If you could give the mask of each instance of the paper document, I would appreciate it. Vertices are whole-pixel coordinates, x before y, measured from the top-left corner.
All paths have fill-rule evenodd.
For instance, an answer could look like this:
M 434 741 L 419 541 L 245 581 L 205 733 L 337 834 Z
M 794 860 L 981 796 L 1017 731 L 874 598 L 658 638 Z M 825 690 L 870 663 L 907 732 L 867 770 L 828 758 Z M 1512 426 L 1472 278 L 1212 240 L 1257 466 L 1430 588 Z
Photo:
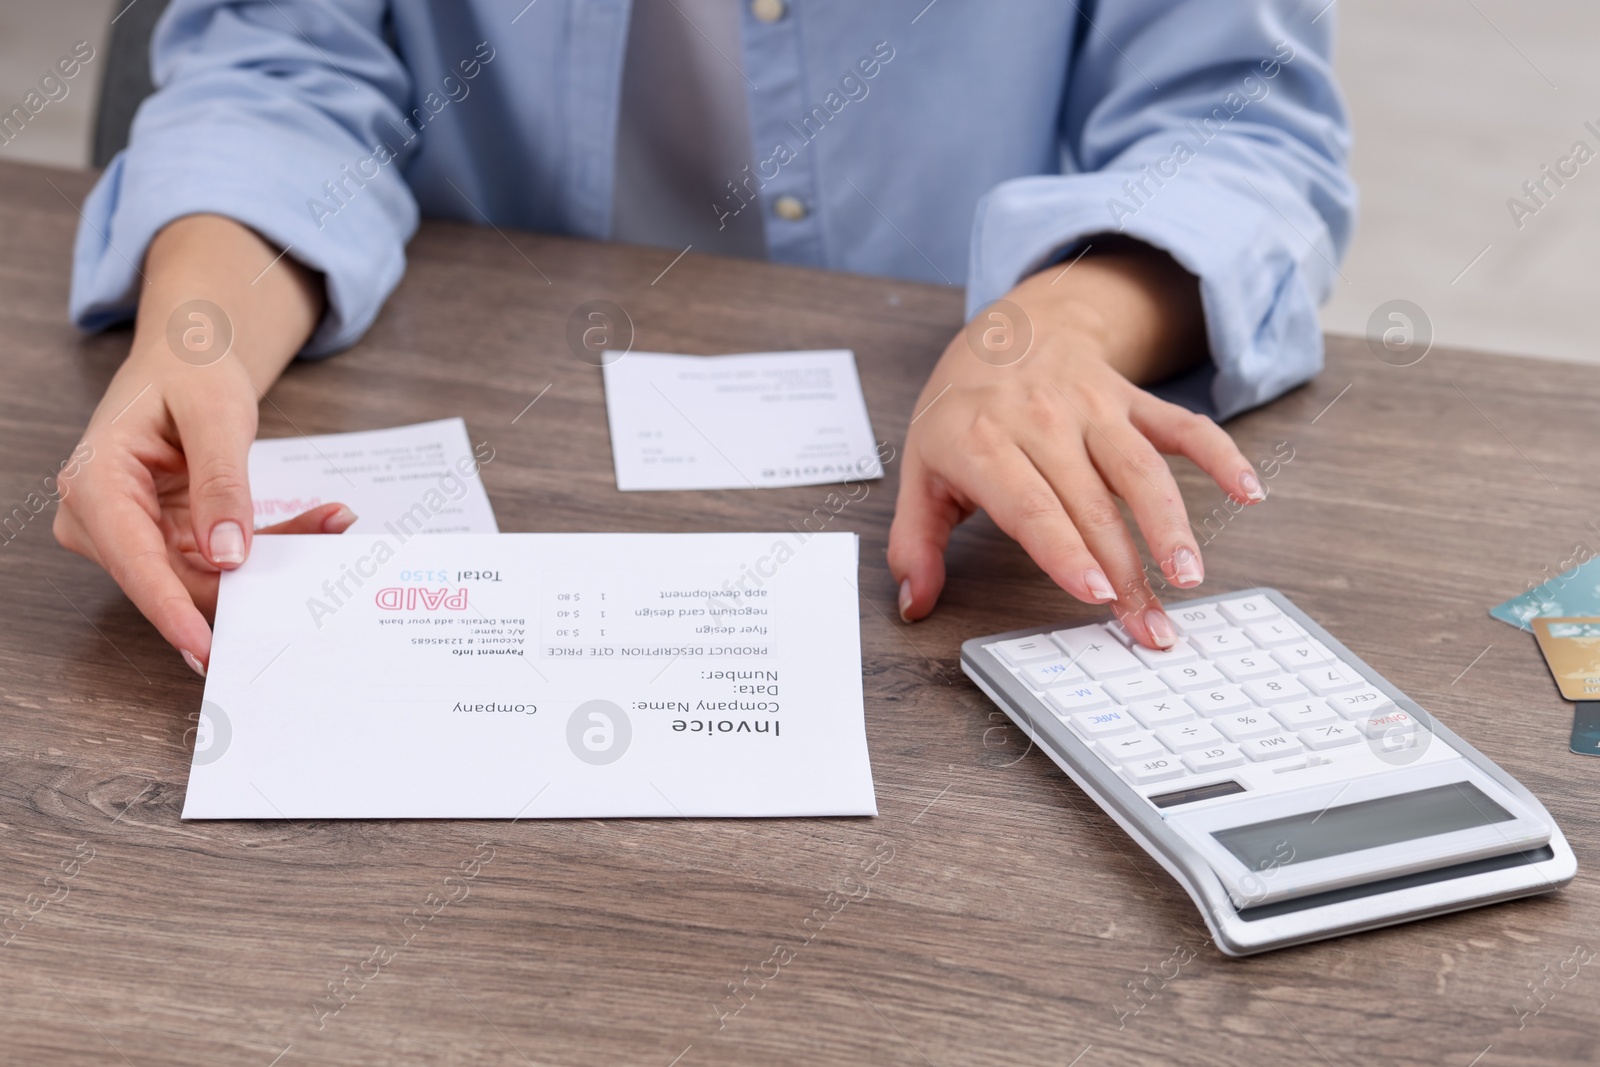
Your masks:
M 864 730 L 855 534 L 540 534 L 395 536 L 260 536 L 247 564 L 222 576 L 214 640 L 184 812 L 190 819 L 696 817 L 867 815 L 877 813 Z
M 463 419 L 452 419 L 371 431 L 257 440 L 250 447 L 248 468 L 257 528 L 278 523 L 317 505 L 337 501 L 347 504 L 359 518 L 346 533 L 357 535 L 382 532 L 387 525 L 405 526 L 409 533 L 494 533 L 499 529 L 477 469 L 494 457 L 486 443 L 473 450 Z
M 826 484 L 883 477 L 852 351 L 831 350 L 764 353 L 704 357 L 633 352 L 602 366 L 617 485 L 620 490 L 672 490 L 781 487 Z

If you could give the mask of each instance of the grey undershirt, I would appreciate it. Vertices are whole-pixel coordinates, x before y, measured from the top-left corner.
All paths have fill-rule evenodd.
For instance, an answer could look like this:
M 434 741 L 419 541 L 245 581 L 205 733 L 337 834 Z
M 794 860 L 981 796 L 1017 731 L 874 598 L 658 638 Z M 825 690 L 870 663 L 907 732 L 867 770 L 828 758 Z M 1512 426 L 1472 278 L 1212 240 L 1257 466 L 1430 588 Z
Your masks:
M 634 0 L 625 59 L 616 151 L 612 236 L 617 241 L 682 249 L 692 244 L 695 251 L 763 259 L 766 255 L 761 209 L 756 203 L 719 223 L 717 205 L 740 205 L 728 192 L 727 182 L 739 183 L 752 156 L 740 42 L 740 0 Z

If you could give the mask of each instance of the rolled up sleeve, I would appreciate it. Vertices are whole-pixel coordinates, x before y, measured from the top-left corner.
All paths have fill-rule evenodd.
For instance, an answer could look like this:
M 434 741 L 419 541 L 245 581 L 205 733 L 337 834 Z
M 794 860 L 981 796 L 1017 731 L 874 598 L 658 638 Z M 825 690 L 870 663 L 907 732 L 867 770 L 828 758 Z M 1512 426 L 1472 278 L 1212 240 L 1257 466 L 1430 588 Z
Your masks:
M 969 314 L 1097 234 L 1122 233 L 1164 250 L 1199 280 L 1211 357 L 1209 391 L 1193 405 L 1223 418 L 1262 404 L 1314 376 L 1322 367 L 1323 349 L 1317 309 L 1336 281 L 1355 215 L 1355 189 L 1348 173 L 1349 127 L 1329 63 L 1332 11 L 1311 22 L 1314 11 L 1293 0 L 1243 4 L 1230 0 L 1112 0 L 1088 7 L 1063 107 L 1063 144 L 1075 173 L 1010 180 L 989 191 L 976 210 L 967 297 Z
M 155 234 L 178 217 L 202 213 L 224 215 L 252 228 L 296 260 L 325 275 L 328 309 L 303 354 L 320 356 L 348 346 L 366 330 L 405 269 L 404 247 L 417 225 L 418 209 L 401 171 L 409 152 L 404 110 L 411 95 L 410 78 L 381 35 L 386 4 L 378 0 L 353 0 L 341 4 L 296 0 L 251 3 L 175 0 L 159 22 L 152 46 L 152 67 L 158 90 L 139 108 L 126 149 L 111 163 L 85 204 L 75 247 L 70 312 L 79 327 L 94 330 L 128 319 L 136 312 L 144 253 Z

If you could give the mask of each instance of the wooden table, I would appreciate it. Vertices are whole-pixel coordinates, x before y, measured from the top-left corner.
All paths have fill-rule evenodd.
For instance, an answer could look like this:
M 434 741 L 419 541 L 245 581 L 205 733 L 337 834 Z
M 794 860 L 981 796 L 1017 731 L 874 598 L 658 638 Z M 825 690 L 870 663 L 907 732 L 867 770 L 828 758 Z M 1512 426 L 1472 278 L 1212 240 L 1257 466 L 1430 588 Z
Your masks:
M 1593 459 L 1600 368 L 1438 350 L 1405 369 L 1380 363 L 1360 340 L 1330 338 L 1328 370 L 1313 384 L 1231 425 L 1247 456 L 1293 448 L 1266 505 L 1228 523 L 1206 548 L 1207 591 L 1273 584 L 1544 799 L 1580 857 L 1578 880 L 1558 894 L 1233 962 L 1211 948 L 1191 901 L 959 673 L 958 643 L 970 635 L 1095 614 L 1060 593 L 984 518 L 957 533 L 944 600 L 931 620 L 903 627 L 883 557 L 897 471 L 834 521 L 862 535 L 861 617 L 868 734 L 882 814 L 874 820 L 182 823 L 179 818 L 201 685 L 100 571 L 54 545 L 45 511 L 0 549 L 0 914 L 36 912 L 0 952 L 0 1060 L 19 1063 L 484 1063 L 697 1065 L 767 1063 L 1547 1065 L 1600 1059 L 1600 965 L 1571 974 L 1574 947 L 1598 945 L 1594 791 L 1600 762 L 1567 753 L 1570 718 L 1530 638 L 1485 615 L 1585 544 L 1600 547 L 1600 465 Z M 630 311 L 640 349 L 706 352 L 853 347 L 877 434 L 899 444 L 921 379 L 962 316 L 956 290 L 687 255 L 663 275 L 674 253 L 429 223 L 411 245 L 411 270 L 367 339 L 339 358 L 292 368 L 262 413 L 264 436 L 366 429 L 460 414 L 497 455 L 483 475 L 504 530 L 779 530 L 822 504 L 826 489 L 620 494 L 615 490 L 599 374 L 566 349 L 566 317 L 584 300 L 611 299 Z M 126 331 L 85 339 L 64 322 L 70 249 L 87 175 L 0 166 L 0 474 L 7 512 L 64 459 L 130 340 Z M 472 857 L 484 858 L 469 892 L 417 929 L 403 922 Z M 1222 500 L 1186 463 L 1178 474 L 1197 523 Z

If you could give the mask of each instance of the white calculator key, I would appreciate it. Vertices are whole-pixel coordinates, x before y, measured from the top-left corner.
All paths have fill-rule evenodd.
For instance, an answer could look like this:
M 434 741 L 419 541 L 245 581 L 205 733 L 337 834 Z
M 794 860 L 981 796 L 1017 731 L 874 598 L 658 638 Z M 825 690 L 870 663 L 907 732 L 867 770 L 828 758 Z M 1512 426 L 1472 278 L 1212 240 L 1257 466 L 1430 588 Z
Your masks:
M 1276 677 L 1244 683 L 1243 688 L 1256 702 L 1265 706 L 1273 706 L 1298 700 L 1310 696 L 1309 691 L 1295 675 L 1281 674 Z
M 1204 688 L 1225 683 L 1226 679 L 1215 666 L 1204 662 L 1199 662 L 1192 664 L 1162 669 L 1158 675 L 1171 689 L 1181 692 Z
M 1245 741 L 1239 747 L 1252 761 L 1266 761 L 1304 753 L 1304 747 L 1298 739 L 1288 734 L 1278 734 L 1273 736 Z
M 1126 764 L 1122 768 L 1122 774 L 1137 786 L 1184 776 L 1188 772 L 1176 756 L 1166 755 Z
M 1235 682 L 1242 682 L 1275 676 L 1283 673 L 1278 664 L 1271 659 L 1268 653 L 1256 650 L 1222 657 L 1214 661 L 1219 670 L 1231 680 Z
M 1117 734 L 1131 732 L 1138 729 L 1138 723 L 1122 709 L 1107 709 L 1105 710 L 1081 712 L 1071 715 L 1068 720 L 1079 733 L 1091 739 L 1113 736 Z
M 1078 667 L 1096 679 L 1104 679 L 1144 671 L 1143 665 L 1121 645 L 1109 638 L 1104 642 L 1088 647 L 1076 657 L 1075 662 Z
M 1182 760 L 1194 773 L 1200 773 L 1237 766 L 1244 763 L 1244 758 L 1238 747 L 1230 744 L 1225 744 L 1185 753 Z
M 1050 658 L 1060 657 L 1060 650 L 1052 644 L 1048 636 L 1042 634 L 1034 636 L 998 642 L 988 647 L 1012 666 L 1021 666 L 1029 662 Z
M 1211 720 L 1218 730 L 1231 740 L 1240 741 L 1282 733 L 1280 725 L 1265 709 L 1255 709 L 1251 711 L 1240 712 L 1216 717 Z
M 1167 748 L 1175 752 L 1186 752 L 1207 747 L 1213 747 L 1224 742 L 1224 738 L 1211 724 L 1203 721 L 1197 721 L 1191 723 L 1169 726 L 1158 729 L 1154 734 Z
M 1136 760 L 1169 755 L 1169 751 L 1151 734 L 1139 732 L 1117 735 L 1100 740 L 1097 746 L 1105 757 L 1114 763 L 1121 764 Z
M 1137 644 L 1132 636 L 1118 620 L 1114 619 L 1103 624 L 1104 629 L 1120 643 L 1125 647 L 1133 647 Z
M 1060 713 L 1070 715 L 1080 712 L 1090 711 L 1110 706 L 1112 699 L 1099 687 L 1091 683 L 1076 683 L 1053 688 L 1046 693 L 1047 699 Z
M 1222 615 L 1231 622 L 1241 625 L 1252 622 L 1279 617 L 1280 613 L 1275 605 L 1264 595 L 1259 594 L 1220 602 L 1218 607 Z
M 1396 750 L 1410 747 L 1409 741 L 1415 738 L 1424 728 L 1408 713 L 1393 706 L 1373 716 L 1356 719 L 1351 723 L 1369 738 L 1381 740 L 1389 739 Z
M 1143 670 L 1141 663 L 1099 625 L 1055 632 L 1052 636 L 1071 656 L 1076 666 L 1094 678 L 1104 678 Z
M 1223 685 L 1190 693 L 1186 697 L 1187 702 L 1199 713 L 1208 717 L 1242 711 L 1254 707 L 1254 703 L 1238 685 Z
M 1366 684 L 1364 678 L 1354 670 L 1340 663 L 1333 663 L 1302 672 L 1299 677 L 1316 695 L 1325 696 L 1359 688 Z
M 1121 703 L 1126 704 L 1170 694 L 1167 687 L 1153 672 L 1142 672 L 1137 674 L 1125 675 L 1108 679 L 1101 684 L 1104 690 Z
M 1180 697 L 1170 694 L 1164 697 L 1132 703 L 1125 709 L 1147 728 L 1154 728 L 1188 721 L 1195 718 L 1195 713 Z
M 1312 699 L 1272 707 L 1272 715 L 1286 728 L 1295 731 L 1332 724 L 1340 721 L 1338 715 L 1325 699 Z
M 1286 669 L 1292 671 L 1299 671 L 1308 667 L 1335 661 L 1334 654 L 1319 642 L 1311 641 L 1303 641 L 1297 643 L 1276 648 L 1272 652 L 1273 657 Z
M 1041 690 L 1068 683 L 1085 681 L 1087 676 L 1065 659 L 1059 658 L 1032 662 L 1020 668 L 1020 674 L 1033 688 Z
M 1388 696 L 1369 684 L 1359 688 L 1330 697 L 1328 703 L 1345 717 L 1351 719 L 1371 716 L 1389 708 L 1393 703 Z
M 1227 620 L 1222 617 L 1213 604 L 1196 605 L 1179 605 L 1168 605 L 1167 612 L 1177 631 L 1186 636 L 1220 628 L 1228 625 Z
M 1203 654 L 1213 659 L 1230 654 L 1257 650 L 1256 647 L 1243 630 L 1235 627 L 1230 627 L 1195 635 L 1189 638 L 1190 643 Z
M 1055 631 L 1049 637 L 1071 656 L 1075 656 L 1089 645 L 1105 642 L 1110 636 L 1105 626 L 1098 624 L 1092 624 Z
M 1300 731 L 1298 735 L 1301 741 L 1308 747 L 1315 750 L 1322 750 L 1356 743 L 1361 740 L 1361 734 L 1353 723 L 1336 722 Z
M 1270 648 L 1298 642 L 1306 639 L 1308 633 L 1300 625 L 1286 618 L 1278 618 L 1272 620 L 1248 623 L 1245 627 L 1245 631 L 1255 643 L 1265 648 Z
M 1132 653 L 1148 667 L 1156 669 L 1193 662 L 1199 659 L 1199 654 L 1192 648 L 1180 642 L 1169 650 L 1155 650 L 1136 645 L 1131 648 Z

